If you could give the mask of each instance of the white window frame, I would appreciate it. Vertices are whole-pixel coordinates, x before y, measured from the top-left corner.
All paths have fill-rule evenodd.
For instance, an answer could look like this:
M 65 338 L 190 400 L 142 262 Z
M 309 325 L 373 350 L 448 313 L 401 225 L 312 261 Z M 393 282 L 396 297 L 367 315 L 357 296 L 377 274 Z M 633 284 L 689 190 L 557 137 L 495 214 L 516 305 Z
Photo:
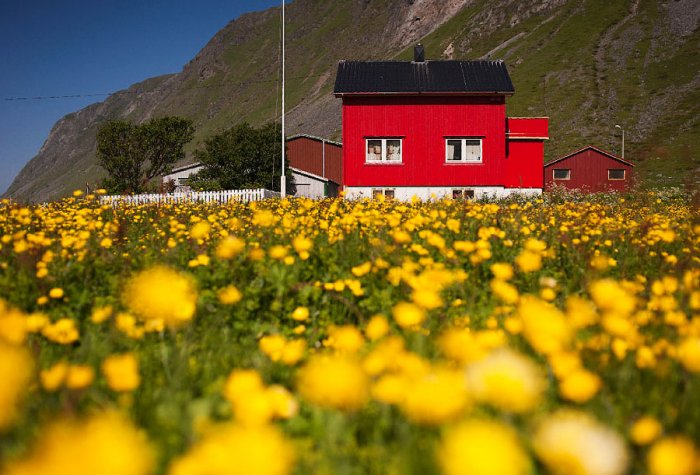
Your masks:
M 608 180 L 611 181 L 624 181 L 626 178 L 626 170 L 624 169 L 608 169 Z M 623 177 L 621 178 L 611 178 L 610 176 L 610 172 L 615 170 L 616 171 L 617 171 L 621 170 L 623 173 Z
M 445 163 L 450 164 L 465 164 L 483 163 L 483 139 L 480 137 L 445 137 Z M 451 141 L 461 141 L 461 151 L 460 149 L 462 159 L 459 160 L 449 159 L 449 151 L 448 142 Z M 478 159 L 476 160 L 467 159 L 467 141 L 479 141 L 479 152 Z
M 564 181 L 571 180 L 571 169 L 553 169 L 552 172 L 552 179 L 558 181 Z M 567 177 L 565 178 L 557 178 L 555 174 L 556 171 L 567 171 Z
M 376 199 L 376 196 L 381 195 L 388 199 L 394 199 L 395 197 L 395 188 L 375 188 L 373 187 L 371 191 L 372 193 L 372 199 Z M 387 196 L 388 192 L 392 196 Z
M 403 139 L 399 137 L 365 137 L 365 164 L 399 164 L 403 163 Z M 370 160 L 367 156 L 367 152 L 369 145 L 369 141 L 381 141 L 381 158 L 378 160 Z M 387 141 L 399 141 L 399 160 L 391 160 L 387 159 L 388 151 Z

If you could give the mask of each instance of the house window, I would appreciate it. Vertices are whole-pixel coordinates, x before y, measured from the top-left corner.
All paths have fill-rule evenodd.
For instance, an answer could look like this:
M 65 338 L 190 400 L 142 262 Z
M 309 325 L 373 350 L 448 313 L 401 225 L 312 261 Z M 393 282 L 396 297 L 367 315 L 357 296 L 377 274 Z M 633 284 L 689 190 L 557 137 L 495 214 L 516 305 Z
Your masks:
M 452 192 L 452 198 L 455 200 L 469 200 L 474 199 L 475 194 L 473 189 L 453 189 Z
M 402 139 L 380 138 L 366 139 L 366 162 L 369 163 L 385 162 L 394 163 L 402 163 Z
M 482 140 L 475 138 L 451 138 L 446 140 L 446 163 L 478 163 L 482 162 Z
M 623 169 L 608 169 L 608 180 L 624 180 L 625 178 L 625 170 Z
M 393 199 L 395 196 L 395 190 L 392 188 L 373 188 L 372 191 L 372 197 L 376 199 L 377 198 L 381 196 L 383 196 L 388 199 Z
M 556 180 L 570 180 L 571 170 L 569 169 L 553 169 L 553 179 Z

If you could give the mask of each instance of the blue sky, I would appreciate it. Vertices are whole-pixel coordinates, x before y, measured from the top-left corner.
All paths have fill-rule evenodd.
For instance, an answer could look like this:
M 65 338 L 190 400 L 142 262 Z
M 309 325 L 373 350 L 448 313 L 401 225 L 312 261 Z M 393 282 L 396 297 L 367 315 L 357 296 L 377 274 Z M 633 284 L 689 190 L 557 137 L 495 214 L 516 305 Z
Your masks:
M 217 31 L 244 12 L 260 10 L 279 4 L 279 0 L 153 0 L 91 0 L 3 0 L 0 16 L 0 194 L 4 192 L 23 165 L 37 153 L 55 122 L 60 118 L 89 104 L 102 101 L 104 97 L 32 100 L 6 100 L 18 97 L 53 96 L 115 92 L 151 76 L 177 72 L 200 50 Z

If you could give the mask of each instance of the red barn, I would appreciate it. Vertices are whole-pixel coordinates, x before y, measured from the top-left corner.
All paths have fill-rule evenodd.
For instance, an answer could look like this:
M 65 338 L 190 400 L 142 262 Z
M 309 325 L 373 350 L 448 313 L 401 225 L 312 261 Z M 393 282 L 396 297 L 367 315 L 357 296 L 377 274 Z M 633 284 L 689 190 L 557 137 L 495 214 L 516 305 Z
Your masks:
M 549 162 L 544 167 L 544 173 L 545 189 L 549 190 L 554 186 L 562 186 L 569 189 L 577 189 L 589 192 L 628 191 L 632 182 L 632 170 L 634 166 L 632 163 L 605 151 L 590 145 L 584 148 Z
M 506 98 L 514 94 L 514 88 L 504 63 L 500 61 L 424 61 L 422 45 L 415 48 L 415 61 L 389 61 L 375 62 L 343 61 L 339 63 L 334 92 L 336 96 L 342 98 L 343 181 L 347 198 L 372 197 L 380 194 L 401 199 L 420 198 L 503 196 L 513 193 L 540 194 L 543 187 L 542 171 L 544 156 L 543 143 L 548 137 L 548 118 L 506 118 Z
M 342 144 L 337 142 L 322 138 L 304 134 L 299 134 L 286 138 L 287 157 L 290 166 L 333 181 L 338 184 L 342 184 Z

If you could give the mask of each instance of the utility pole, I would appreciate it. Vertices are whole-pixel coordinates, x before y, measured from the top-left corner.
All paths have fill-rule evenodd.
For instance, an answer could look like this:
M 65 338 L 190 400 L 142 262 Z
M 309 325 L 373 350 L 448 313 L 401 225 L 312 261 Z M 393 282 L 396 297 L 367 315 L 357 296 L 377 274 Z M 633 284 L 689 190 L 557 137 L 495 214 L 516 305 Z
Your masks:
M 281 156 L 281 175 L 280 190 L 281 198 L 286 198 L 286 184 L 285 161 L 285 150 L 286 146 L 285 129 L 285 18 L 284 11 L 285 7 L 284 0 L 282 0 L 281 9 L 282 21 L 281 19 L 282 27 L 282 53 L 281 57 L 282 69 L 281 105 L 281 141 L 282 145 Z
M 621 158 L 624 159 L 625 157 L 625 130 L 619 125 L 615 125 L 615 128 L 619 128 L 622 132 L 622 145 Z

